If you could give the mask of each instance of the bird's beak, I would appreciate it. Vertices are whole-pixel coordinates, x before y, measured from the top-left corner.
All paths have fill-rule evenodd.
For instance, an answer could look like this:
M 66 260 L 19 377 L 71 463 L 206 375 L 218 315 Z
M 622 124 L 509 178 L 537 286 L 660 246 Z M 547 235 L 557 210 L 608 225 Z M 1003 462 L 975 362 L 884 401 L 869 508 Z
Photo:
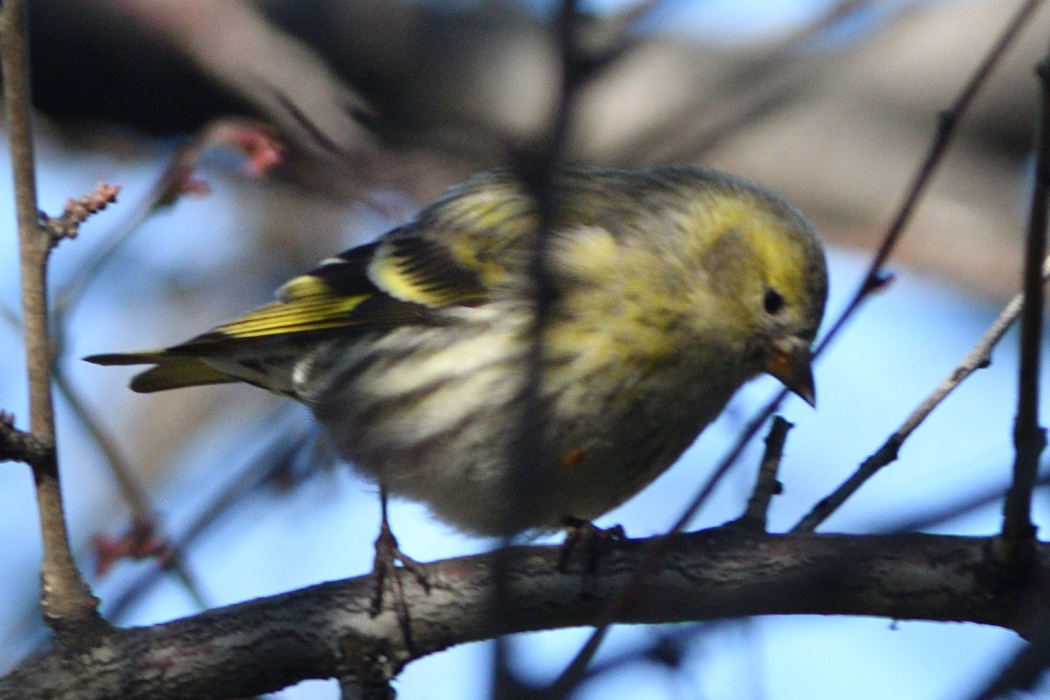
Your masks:
M 782 382 L 786 387 L 815 408 L 815 390 L 811 367 L 811 354 L 809 344 L 798 338 L 791 337 L 781 339 L 773 343 L 773 352 L 765 366 L 765 371 Z

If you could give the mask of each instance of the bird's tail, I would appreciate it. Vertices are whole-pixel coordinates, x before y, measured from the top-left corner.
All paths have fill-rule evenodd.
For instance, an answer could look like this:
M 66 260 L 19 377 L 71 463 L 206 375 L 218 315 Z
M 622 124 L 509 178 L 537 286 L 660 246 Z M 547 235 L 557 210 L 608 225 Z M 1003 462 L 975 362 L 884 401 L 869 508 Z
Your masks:
M 238 380 L 215 369 L 196 356 L 170 354 L 163 350 L 122 354 L 102 354 L 85 357 L 86 361 L 101 365 L 124 365 L 153 364 L 154 366 L 135 376 L 131 381 L 130 388 L 138 393 L 149 393 L 185 387 L 234 382 Z

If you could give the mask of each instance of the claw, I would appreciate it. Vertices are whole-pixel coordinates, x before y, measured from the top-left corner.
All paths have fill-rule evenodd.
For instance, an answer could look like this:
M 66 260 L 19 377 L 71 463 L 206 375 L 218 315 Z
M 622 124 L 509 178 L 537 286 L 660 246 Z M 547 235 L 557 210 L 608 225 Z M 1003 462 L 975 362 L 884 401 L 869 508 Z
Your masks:
M 569 560 L 574 553 L 579 552 L 585 554 L 585 569 L 586 573 L 592 573 L 596 570 L 599 559 L 610 549 L 613 542 L 626 540 L 626 535 L 622 526 L 616 525 L 606 529 L 599 528 L 589 521 L 572 517 L 564 517 L 563 524 L 567 530 L 566 538 L 561 548 L 557 566 L 558 571 L 567 573 Z
M 389 524 L 387 512 L 387 495 L 385 489 L 381 487 L 380 492 L 382 517 L 379 535 L 375 541 L 375 554 L 372 575 L 375 586 L 370 612 L 373 619 L 383 611 L 383 597 L 388 579 L 392 586 L 393 607 L 398 617 L 408 648 L 413 649 L 410 620 L 401 573 L 408 570 L 429 595 L 430 585 L 423 564 L 409 557 L 402 552 Z

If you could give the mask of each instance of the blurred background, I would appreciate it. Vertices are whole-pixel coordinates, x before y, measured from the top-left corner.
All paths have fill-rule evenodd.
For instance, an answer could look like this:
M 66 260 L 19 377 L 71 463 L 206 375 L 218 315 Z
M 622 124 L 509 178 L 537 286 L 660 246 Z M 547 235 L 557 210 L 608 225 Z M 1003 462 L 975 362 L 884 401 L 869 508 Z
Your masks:
M 59 341 L 59 448 L 74 546 L 109 619 L 120 625 L 141 625 L 370 570 L 379 517 L 376 490 L 332 459 L 304 410 L 248 386 L 219 386 L 143 397 L 125 389 L 132 370 L 85 365 L 82 355 L 171 345 L 264 302 L 286 278 L 408 219 L 425 202 L 468 173 L 506 163 L 508 151 L 544 134 L 557 98 L 558 60 L 548 25 L 557 7 L 541 0 L 30 0 L 41 206 L 51 214 L 101 181 L 123 185 L 119 200 L 53 254 L 52 277 Z M 833 319 L 864 276 L 865 267 L 934 136 L 939 118 L 1022 3 L 1004 0 L 669 0 L 645 3 L 600 0 L 583 4 L 585 46 L 625 39 L 621 53 L 576 96 L 566 158 L 624 166 L 683 161 L 703 163 L 762 182 L 787 196 L 814 220 L 829 246 Z M 953 368 L 1018 288 L 1039 91 L 1033 68 L 1049 48 L 1050 10 L 1035 14 L 970 111 L 892 261 L 896 281 L 869 303 L 817 365 L 818 411 L 791 399 L 782 412 L 793 423 L 781 472 L 785 492 L 772 503 L 770 530 L 785 531 L 856 468 Z M 1014 633 L 982 626 L 793 616 L 655 628 L 617 627 L 600 656 L 609 668 L 578 691 L 579 698 L 944 698 L 966 696 L 1022 644 Z M 884 469 L 822 527 L 822 531 L 869 533 L 908 528 L 955 534 L 993 534 L 1010 469 L 1017 341 L 1009 334 L 993 359 L 943 404 Z M 5 463 L 0 480 L 0 673 L 46 639 L 37 606 L 39 539 L 29 470 Z M 773 381 L 749 384 L 673 470 L 598 525 L 622 524 L 634 538 L 659 533 L 674 521 L 750 417 L 777 389 Z M 401 697 L 486 698 L 491 650 L 478 643 L 413 663 L 394 684 Z M 0 408 L 27 415 L 13 225 L 0 240 Z M 425 561 L 484 550 L 494 543 L 456 535 L 413 504 L 396 503 L 391 522 L 407 554 Z M 514 667 L 530 680 L 551 679 L 572 659 L 588 629 L 526 635 L 515 641 Z M 739 462 L 692 525 L 713 527 L 742 513 L 761 453 L 754 447 Z M 159 573 L 156 559 L 119 559 L 131 524 L 149 516 L 160 541 L 179 546 L 175 570 Z M 338 698 L 337 684 L 315 680 L 282 692 L 280 698 Z M 0 214 L 13 223 L 10 172 L 0 168 Z M 1036 495 L 1037 525 L 1048 521 L 1046 492 Z M 284 144 L 281 162 L 268 168 L 271 140 Z M 653 644 L 674 652 L 656 660 Z

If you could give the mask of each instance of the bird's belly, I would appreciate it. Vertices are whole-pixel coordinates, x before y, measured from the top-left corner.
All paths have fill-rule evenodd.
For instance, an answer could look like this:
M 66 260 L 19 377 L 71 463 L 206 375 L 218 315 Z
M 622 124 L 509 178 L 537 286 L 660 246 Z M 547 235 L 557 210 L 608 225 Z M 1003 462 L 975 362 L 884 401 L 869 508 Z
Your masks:
M 338 400 L 311 405 L 342 456 L 393 494 L 427 504 L 437 517 L 460 530 L 481 535 L 506 535 L 507 523 L 515 523 L 511 530 L 555 530 L 567 516 L 590 520 L 605 513 L 634 495 L 672 464 L 722 408 L 740 382 L 731 378 L 716 383 L 681 381 L 681 373 L 619 369 L 618 382 L 569 370 L 572 380 L 560 384 L 550 378 L 557 368 L 545 366 L 542 398 L 545 441 L 523 440 L 523 412 L 524 359 L 514 350 L 522 347 L 511 335 L 486 334 L 485 347 L 456 347 L 456 353 L 421 369 L 418 345 L 399 362 L 389 349 L 380 348 L 372 355 L 383 360 L 354 370 L 353 379 L 345 383 Z M 526 482 L 534 487 L 532 502 L 524 503 L 514 494 L 511 469 L 530 469 Z M 536 471 L 537 457 L 549 467 Z

